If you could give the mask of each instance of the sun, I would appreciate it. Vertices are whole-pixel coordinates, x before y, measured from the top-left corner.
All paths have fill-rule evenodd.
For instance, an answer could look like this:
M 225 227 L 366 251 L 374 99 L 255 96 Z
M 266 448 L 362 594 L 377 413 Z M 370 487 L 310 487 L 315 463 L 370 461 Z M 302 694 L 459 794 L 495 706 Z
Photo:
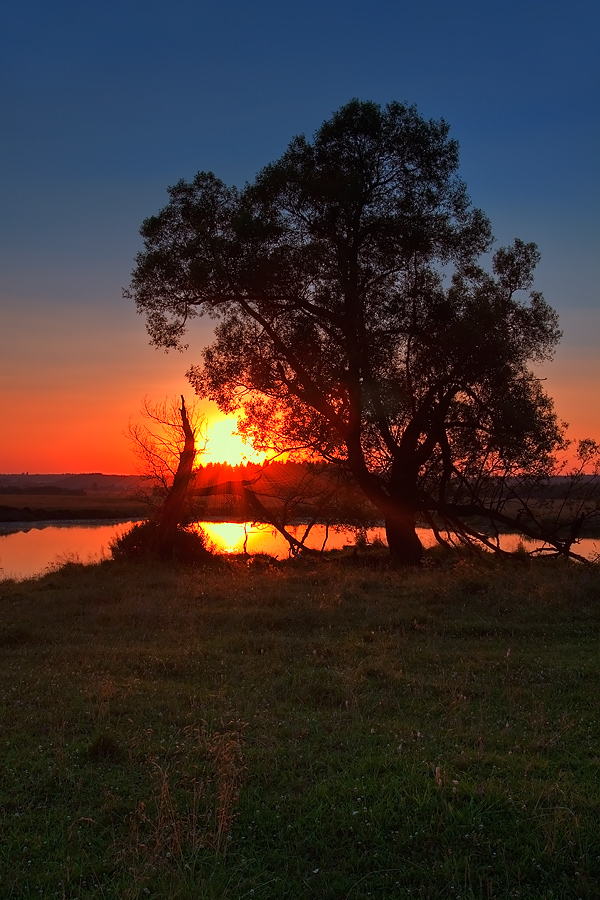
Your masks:
M 267 458 L 267 454 L 254 451 L 251 445 L 244 442 L 237 432 L 237 420 L 233 416 L 222 419 L 209 421 L 207 431 L 208 438 L 206 449 L 202 455 L 202 463 L 227 463 L 231 465 L 237 465 L 241 463 L 252 462 L 261 463 Z

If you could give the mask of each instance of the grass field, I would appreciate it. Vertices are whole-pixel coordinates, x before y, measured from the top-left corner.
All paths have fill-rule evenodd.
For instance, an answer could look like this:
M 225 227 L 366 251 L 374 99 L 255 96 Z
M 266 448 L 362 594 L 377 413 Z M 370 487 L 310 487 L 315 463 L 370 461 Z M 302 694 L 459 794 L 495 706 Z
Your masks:
M 82 496 L 35 494 L 6 494 L 0 495 L 0 505 L 12 509 L 19 510 L 26 508 L 33 510 L 44 510 L 61 513 L 72 513 L 73 518 L 86 518 L 90 513 L 92 518 L 98 515 L 104 517 L 123 518 L 147 515 L 148 508 L 146 504 L 132 498 L 125 493 L 89 492 Z
M 0 896 L 4 898 L 156 898 L 162 900 L 428 898 L 600 898 L 600 569 L 548 562 L 497 565 L 492 559 L 432 564 L 415 573 L 354 567 L 341 561 L 284 564 L 275 568 L 232 563 L 210 570 L 70 564 L 38 580 L 0 584 L 1 741 L 0 818 Z

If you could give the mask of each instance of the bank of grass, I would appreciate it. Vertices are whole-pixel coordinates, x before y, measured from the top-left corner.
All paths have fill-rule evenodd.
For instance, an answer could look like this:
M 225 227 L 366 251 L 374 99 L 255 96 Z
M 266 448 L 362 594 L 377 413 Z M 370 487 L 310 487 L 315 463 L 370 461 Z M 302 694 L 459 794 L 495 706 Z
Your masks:
M 598 568 L 556 563 L 498 565 L 485 559 L 433 564 L 416 573 L 355 567 L 348 561 L 293 563 L 275 568 L 237 563 L 199 571 L 106 563 L 95 566 L 69 565 L 38 580 L 0 584 L 0 649 L 2 708 L 0 895 L 4 898 L 169 898 L 185 900 L 311 898 L 600 898 L 600 674 L 599 657 L 600 573 Z

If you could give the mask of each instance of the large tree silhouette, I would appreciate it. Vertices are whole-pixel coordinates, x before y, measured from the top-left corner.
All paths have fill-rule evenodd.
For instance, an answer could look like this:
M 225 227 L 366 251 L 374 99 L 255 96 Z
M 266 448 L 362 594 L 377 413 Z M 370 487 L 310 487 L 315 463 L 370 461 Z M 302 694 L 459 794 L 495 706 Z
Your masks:
M 423 554 L 414 526 L 421 515 L 440 532 L 443 524 L 465 538 L 488 540 L 489 527 L 513 525 L 567 553 L 569 547 L 537 522 L 510 509 L 520 478 L 547 475 L 564 438 L 550 399 L 529 366 L 549 358 L 560 336 L 556 314 L 532 287 L 538 249 L 519 240 L 493 254 L 490 274 L 478 262 L 492 247 L 491 225 L 480 210 L 472 208 L 458 169 L 458 147 L 444 121 L 425 121 L 414 109 L 394 102 L 385 107 L 353 100 L 322 125 L 312 141 L 296 136 L 283 156 L 240 192 L 206 172 L 171 188 L 169 205 L 141 226 L 146 249 L 139 254 L 127 296 L 135 300 L 155 344 L 168 348 L 180 347 L 191 317 L 207 312 L 217 320 L 214 343 L 203 351 L 203 366 L 193 366 L 188 374 L 198 393 L 215 400 L 224 412 L 241 411 L 243 428 L 262 446 L 302 449 L 346 467 L 384 519 L 391 553 L 402 563 L 416 563 Z

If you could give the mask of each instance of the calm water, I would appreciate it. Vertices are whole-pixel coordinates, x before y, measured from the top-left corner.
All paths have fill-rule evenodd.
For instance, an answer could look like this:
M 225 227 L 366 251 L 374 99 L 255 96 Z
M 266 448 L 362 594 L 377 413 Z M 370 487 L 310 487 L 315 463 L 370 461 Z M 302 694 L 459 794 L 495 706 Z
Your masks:
M 110 556 L 109 542 L 112 538 L 128 529 L 132 523 L 108 524 L 99 525 L 95 522 L 91 523 L 39 525 L 32 523 L 26 530 L 9 533 L 0 533 L 0 578 L 25 578 L 38 575 L 71 559 L 85 563 L 98 561 L 103 558 Z
M 13 578 L 20 579 L 39 575 L 70 560 L 86 563 L 95 562 L 110 556 L 109 544 L 112 539 L 130 528 L 132 523 L 108 524 L 99 525 L 95 523 L 61 524 L 27 526 L 29 530 L 0 534 L 0 578 Z M 227 554 L 243 552 L 245 544 L 248 553 L 262 552 L 278 558 L 288 558 L 288 544 L 271 526 L 226 522 L 199 522 L 210 542 L 217 551 Z M 326 549 L 337 549 L 354 542 L 354 534 L 347 529 L 329 530 L 328 536 L 324 525 L 317 525 L 311 530 L 307 545 L 320 550 L 327 536 Z M 586 539 L 579 544 L 578 552 L 591 559 L 600 553 L 600 540 Z M 430 529 L 417 529 L 423 545 L 429 547 L 436 542 Z M 501 542 L 506 550 L 515 549 L 520 539 L 519 535 L 504 535 Z M 368 541 L 385 540 L 384 528 L 368 529 Z M 305 531 L 303 525 L 288 529 L 299 539 Z

